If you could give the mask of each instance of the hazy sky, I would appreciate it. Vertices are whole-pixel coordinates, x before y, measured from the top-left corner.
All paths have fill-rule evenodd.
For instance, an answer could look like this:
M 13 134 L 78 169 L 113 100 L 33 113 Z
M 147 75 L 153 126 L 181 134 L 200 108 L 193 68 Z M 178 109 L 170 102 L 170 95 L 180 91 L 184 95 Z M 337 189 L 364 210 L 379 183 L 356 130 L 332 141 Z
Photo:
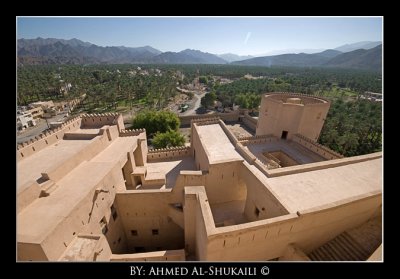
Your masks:
M 325 49 L 334 48 L 344 44 L 362 41 L 377 41 L 382 40 L 382 17 L 376 17 L 91 17 L 17 17 L 17 37 L 29 39 L 38 37 L 68 39 L 75 38 L 101 46 L 119 46 L 136 47 L 149 45 L 162 51 L 180 51 L 188 48 L 216 54 L 231 53 L 242 55 L 254 55 L 267 53 L 276 50 L 301 49 Z

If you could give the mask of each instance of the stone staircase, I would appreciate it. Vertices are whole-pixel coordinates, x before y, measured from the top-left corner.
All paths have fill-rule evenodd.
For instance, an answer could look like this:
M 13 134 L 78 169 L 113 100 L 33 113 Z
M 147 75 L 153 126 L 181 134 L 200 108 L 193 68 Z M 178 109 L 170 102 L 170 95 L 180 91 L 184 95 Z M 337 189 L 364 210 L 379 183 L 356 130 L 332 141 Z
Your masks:
M 41 186 L 41 190 L 39 198 L 40 197 L 45 197 L 49 196 L 52 192 L 58 188 L 58 186 L 55 182 L 51 180 L 46 180 Z
M 311 252 L 308 256 L 312 261 L 363 261 L 367 260 L 370 255 L 362 246 L 351 237 L 349 233 L 344 232 L 335 238 L 316 249 Z

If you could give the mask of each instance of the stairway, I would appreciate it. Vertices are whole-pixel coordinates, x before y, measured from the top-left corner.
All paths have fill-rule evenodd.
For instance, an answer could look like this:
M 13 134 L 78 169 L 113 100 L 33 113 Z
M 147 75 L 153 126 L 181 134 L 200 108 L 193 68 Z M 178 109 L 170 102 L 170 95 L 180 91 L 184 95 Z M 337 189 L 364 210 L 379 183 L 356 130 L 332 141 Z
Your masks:
M 367 260 L 370 255 L 367 251 L 346 232 L 344 232 L 335 238 L 316 249 L 311 252 L 308 256 L 312 261 L 363 261 Z
M 51 180 L 48 180 L 41 185 L 41 190 L 39 198 L 40 197 L 45 197 L 49 196 L 52 192 L 58 188 L 58 184 Z

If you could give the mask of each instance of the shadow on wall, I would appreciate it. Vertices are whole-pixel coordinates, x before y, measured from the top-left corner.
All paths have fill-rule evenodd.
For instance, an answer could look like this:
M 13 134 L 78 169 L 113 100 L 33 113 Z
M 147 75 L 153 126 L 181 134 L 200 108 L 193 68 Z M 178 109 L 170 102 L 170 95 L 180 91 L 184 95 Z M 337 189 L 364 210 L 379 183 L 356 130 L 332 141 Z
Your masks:
M 179 164 L 178 164 L 166 174 L 166 188 L 173 188 L 175 185 L 177 178 L 180 173 L 181 170 L 196 170 L 195 164 L 194 160 L 190 157 L 186 157 L 188 158 L 183 158 Z
M 236 169 L 230 171 L 229 167 L 225 167 L 217 172 L 221 177 L 229 175 L 233 177 L 225 183 L 223 180 L 217 180 L 215 184 L 206 185 L 206 190 L 214 220 L 216 227 L 230 226 L 240 224 L 277 217 L 289 214 L 288 210 L 281 203 L 269 190 L 251 171 L 246 164 L 240 162 L 236 164 Z M 216 199 L 213 189 L 218 188 L 219 199 Z M 214 172 L 210 168 L 210 175 Z M 209 177 L 207 181 L 213 180 Z M 235 180 L 235 173 L 237 178 Z

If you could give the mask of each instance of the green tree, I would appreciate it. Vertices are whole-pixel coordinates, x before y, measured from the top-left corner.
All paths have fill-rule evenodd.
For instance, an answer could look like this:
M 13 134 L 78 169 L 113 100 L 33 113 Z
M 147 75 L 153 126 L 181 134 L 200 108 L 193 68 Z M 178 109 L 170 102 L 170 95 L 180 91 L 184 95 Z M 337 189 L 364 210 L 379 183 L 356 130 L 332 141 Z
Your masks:
M 145 128 L 148 135 L 151 136 L 158 132 L 163 133 L 170 131 L 177 131 L 180 125 L 180 121 L 177 115 L 172 112 L 168 111 L 145 111 L 140 113 L 133 119 L 132 123 L 132 127 L 136 129 L 141 128 Z
M 215 93 L 213 92 L 212 92 L 205 94 L 205 95 L 201 100 L 201 105 L 207 108 L 208 107 L 213 106 L 215 101 L 217 97 Z
M 203 84 L 207 84 L 208 82 L 208 78 L 205 76 L 200 76 L 199 78 L 199 82 Z
M 183 146 L 185 142 L 185 139 L 183 135 L 176 131 L 171 130 L 164 133 L 156 133 L 154 137 L 153 136 L 152 145 L 156 148 L 165 148 L 170 147 Z

